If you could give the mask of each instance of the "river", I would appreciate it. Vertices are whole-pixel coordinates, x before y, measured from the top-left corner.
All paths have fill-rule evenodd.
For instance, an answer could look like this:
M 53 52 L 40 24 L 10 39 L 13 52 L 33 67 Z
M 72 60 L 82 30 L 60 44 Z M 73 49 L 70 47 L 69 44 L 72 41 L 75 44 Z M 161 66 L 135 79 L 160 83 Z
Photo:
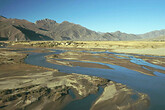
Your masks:
M 165 75 L 161 73 L 155 71 L 154 74 L 157 76 L 151 76 L 140 73 L 136 71 L 131 70 L 121 66 L 108 64 L 104 63 L 96 62 L 89 62 L 92 63 L 97 63 L 99 64 L 108 66 L 114 69 L 103 69 L 97 68 L 77 67 L 72 67 L 60 65 L 53 64 L 46 61 L 45 56 L 53 54 L 58 54 L 69 50 L 59 50 L 51 49 L 51 52 L 42 53 L 26 52 L 30 54 L 28 56 L 25 60 L 26 64 L 30 64 L 44 67 L 57 69 L 61 72 L 70 73 L 87 74 L 86 75 L 96 76 L 104 78 L 115 81 L 116 82 L 124 84 L 131 88 L 140 92 L 142 92 L 148 94 L 150 98 L 150 105 L 149 110 L 165 110 Z M 105 53 L 112 54 L 113 54 L 117 56 L 118 55 L 128 56 L 130 59 L 130 61 L 139 65 L 146 65 L 150 67 L 153 67 L 158 69 L 165 70 L 165 67 L 160 66 L 151 64 L 151 63 L 146 62 L 141 59 L 138 58 L 138 59 L 134 57 L 134 55 L 121 54 L 119 53 L 107 52 Z M 100 52 L 93 52 L 93 54 L 97 53 L 98 54 Z

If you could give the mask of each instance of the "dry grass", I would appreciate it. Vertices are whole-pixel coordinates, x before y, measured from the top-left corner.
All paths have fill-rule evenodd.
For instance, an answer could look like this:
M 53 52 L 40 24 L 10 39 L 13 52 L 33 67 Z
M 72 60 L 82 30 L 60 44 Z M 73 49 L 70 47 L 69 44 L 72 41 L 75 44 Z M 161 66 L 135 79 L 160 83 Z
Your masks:
M 130 53 L 143 54 L 156 55 L 161 56 L 165 56 L 165 42 L 153 41 L 33 41 L 29 42 L 5 42 L 13 46 L 19 45 L 26 46 L 40 47 L 59 48 L 63 48 L 70 49 L 68 48 L 81 49 L 91 49 L 96 48 L 102 50 L 106 50 L 118 52 L 125 53 Z

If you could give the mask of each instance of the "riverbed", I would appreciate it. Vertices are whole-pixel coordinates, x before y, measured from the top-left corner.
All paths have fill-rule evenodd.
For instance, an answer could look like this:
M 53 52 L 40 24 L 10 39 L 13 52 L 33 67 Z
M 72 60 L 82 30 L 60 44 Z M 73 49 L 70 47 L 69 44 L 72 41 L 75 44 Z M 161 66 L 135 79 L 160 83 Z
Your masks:
M 154 72 L 155 76 L 151 76 L 147 75 L 141 73 L 121 66 L 104 63 L 98 62 L 89 62 L 91 63 L 95 63 L 108 66 L 113 69 L 92 68 L 76 66 L 77 67 L 72 67 L 63 65 L 59 65 L 48 62 L 46 60 L 45 56 L 55 54 L 59 54 L 68 51 L 74 51 L 72 50 L 63 50 L 49 49 L 52 51 L 48 52 L 41 53 L 31 52 L 26 51 L 29 54 L 25 61 L 28 64 L 30 64 L 44 67 L 57 69 L 61 72 L 68 73 L 74 73 L 83 74 L 100 77 L 115 81 L 116 82 L 124 84 L 131 88 L 140 92 L 142 92 L 148 94 L 150 98 L 150 106 L 149 110 L 164 110 L 165 108 L 165 94 L 164 96 L 165 90 L 165 75 L 162 73 L 155 71 Z M 165 67 L 152 64 L 143 60 L 139 58 L 138 59 L 133 56 L 135 55 L 129 54 L 122 54 L 118 53 L 110 52 L 105 51 L 106 53 L 115 55 L 117 57 L 119 56 L 117 55 L 126 56 L 130 59 L 130 62 L 137 63 L 135 64 L 147 66 L 162 70 L 164 71 L 165 69 Z M 102 52 L 96 52 L 97 51 L 93 52 L 94 57 L 96 53 L 98 54 Z M 158 56 L 153 56 L 153 58 L 156 57 Z

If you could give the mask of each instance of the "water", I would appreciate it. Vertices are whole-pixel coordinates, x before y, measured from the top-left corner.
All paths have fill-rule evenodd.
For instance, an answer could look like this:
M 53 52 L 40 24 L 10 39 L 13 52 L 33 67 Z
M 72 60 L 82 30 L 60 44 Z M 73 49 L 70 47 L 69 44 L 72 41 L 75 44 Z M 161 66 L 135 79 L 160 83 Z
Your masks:
M 71 99 L 75 99 L 76 97 L 73 91 L 72 90 L 71 88 L 69 91 L 69 95 L 73 98 Z
M 78 67 L 73 67 L 58 65 L 47 62 L 44 56 L 54 54 L 58 54 L 65 51 L 61 50 L 55 50 L 55 52 L 41 53 L 31 53 L 25 60 L 25 62 L 29 64 L 41 66 L 51 68 L 57 69 L 62 72 L 69 73 L 88 74 L 86 75 L 96 76 L 112 80 L 120 83 L 125 84 L 129 87 L 130 87 L 140 92 L 142 92 L 148 94 L 150 98 L 151 103 L 150 110 L 165 110 L 165 79 L 164 74 L 156 72 L 154 73 L 157 74 L 159 75 L 157 76 L 150 76 L 143 74 L 139 73 L 139 72 L 128 69 L 127 68 L 116 65 L 106 64 L 107 63 L 93 62 L 90 63 L 96 63 L 108 66 L 114 69 L 104 69 L 96 68 Z M 141 62 L 139 63 L 135 62 L 137 59 L 130 55 L 130 57 L 129 57 L 134 63 L 141 64 Z M 164 66 L 160 68 L 155 65 L 153 66 L 156 68 L 158 68 L 164 70 Z M 144 63 L 148 66 L 152 66 L 150 64 L 146 63 L 142 61 L 143 65 Z M 117 53 L 110 53 L 115 55 Z M 94 54 L 99 52 L 97 52 L 93 53 Z
M 104 51 L 106 52 L 93 52 L 87 51 L 94 54 L 99 53 L 106 53 L 112 55 L 110 54 L 117 55 L 115 57 L 120 59 L 124 59 L 131 60 L 129 61 L 138 65 L 143 65 L 144 67 L 144 65 L 154 68 L 158 69 L 165 70 L 165 67 L 160 66 L 152 64 L 143 60 L 139 58 L 135 58 L 133 55 L 141 56 L 152 57 L 156 57 L 165 58 L 165 57 L 161 56 L 157 56 L 147 55 L 139 55 L 135 54 L 131 55 L 119 53 Z M 120 56 L 120 57 L 118 56 L 119 54 Z M 124 57 L 121 57 L 122 55 Z
M 141 59 L 137 58 L 136 58 L 132 56 L 130 59 L 132 59 L 129 61 L 138 65 L 144 65 L 158 69 L 165 70 L 165 67 L 160 66 L 149 63 Z
M 101 87 L 99 87 L 99 90 L 97 94 L 91 94 L 88 96 L 82 99 L 77 100 L 73 101 L 66 106 L 65 107 L 63 110 L 89 110 L 91 108 L 92 104 L 102 93 L 104 89 Z

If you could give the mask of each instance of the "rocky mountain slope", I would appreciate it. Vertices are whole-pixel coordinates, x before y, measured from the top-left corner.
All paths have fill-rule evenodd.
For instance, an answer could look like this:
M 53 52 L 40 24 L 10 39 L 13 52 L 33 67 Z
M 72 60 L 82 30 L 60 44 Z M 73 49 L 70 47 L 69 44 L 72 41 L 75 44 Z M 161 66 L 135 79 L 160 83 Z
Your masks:
M 13 19 L 8 19 L 4 17 L 0 17 L 0 40 L 8 40 L 12 41 L 19 40 L 24 40 L 22 41 L 27 40 L 53 40 L 53 39 L 45 35 L 38 33 L 40 31 L 37 26 L 33 23 L 29 22 L 25 20 Z
M 56 23 L 55 21 L 47 19 L 45 19 L 43 20 L 37 21 L 36 24 L 37 25 L 39 29 L 46 30 L 43 32 L 42 30 L 42 34 L 45 34 L 56 40 L 97 40 L 95 39 L 99 40 L 102 40 L 100 34 L 97 33 L 86 28 L 79 25 L 75 24 L 65 21 L 61 23 Z
M 98 40 L 96 41 L 104 40 L 102 41 L 109 40 L 116 41 L 135 40 L 145 38 L 151 37 L 149 36 L 156 37 L 161 35 L 165 35 L 165 29 L 164 32 L 155 31 L 141 35 L 129 34 L 123 33 L 119 31 L 111 33 L 101 33 L 90 30 L 80 25 L 68 22 L 69 21 L 65 21 L 61 23 L 57 23 L 56 21 L 48 19 L 39 20 L 34 23 L 32 23 L 26 20 L 14 19 L 8 19 L 2 16 L 0 16 L 0 41 L 4 40 L 15 41 L 19 40 L 21 41 L 30 40 L 28 41 L 38 40 L 36 41 L 45 40 L 77 40 L 82 41 L 80 40 L 87 41 Z

